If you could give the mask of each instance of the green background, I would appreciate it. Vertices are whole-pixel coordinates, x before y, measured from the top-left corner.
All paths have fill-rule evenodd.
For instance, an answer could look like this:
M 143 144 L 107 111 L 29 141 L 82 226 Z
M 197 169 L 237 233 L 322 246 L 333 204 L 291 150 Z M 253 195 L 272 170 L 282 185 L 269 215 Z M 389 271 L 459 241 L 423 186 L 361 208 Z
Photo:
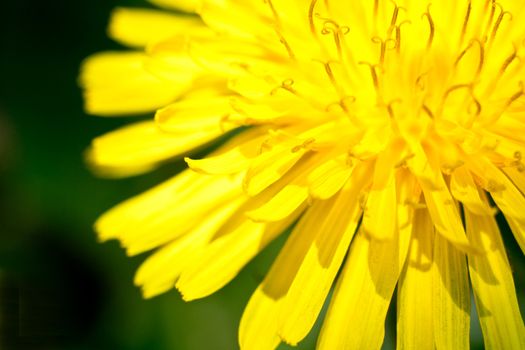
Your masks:
M 128 258 L 116 242 L 99 244 L 91 227 L 98 215 L 120 201 L 140 192 L 173 175 L 182 165 L 181 161 L 163 167 L 154 173 L 123 180 L 98 179 L 84 165 L 83 153 L 92 138 L 130 121 L 125 118 L 96 118 L 84 114 L 77 79 L 80 62 L 90 54 L 104 50 L 121 48 L 106 37 L 106 26 L 111 9 L 117 6 L 148 6 L 140 1 L 77 0 L 37 1 L 2 1 L 0 8 L 0 349 L 236 349 L 237 326 L 244 306 L 264 274 L 283 241 L 284 237 L 273 244 L 231 283 L 215 295 L 199 301 L 184 303 L 175 290 L 146 302 L 132 282 L 134 271 L 146 255 Z M 525 282 L 525 260 L 511 235 L 505 230 L 504 235 L 515 274 L 523 309 Z M 395 318 L 392 309 L 384 348 L 393 348 Z M 313 349 L 318 331 L 319 325 L 298 349 Z M 479 327 L 474 321 L 472 335 L 473 348 L 482 348 Z

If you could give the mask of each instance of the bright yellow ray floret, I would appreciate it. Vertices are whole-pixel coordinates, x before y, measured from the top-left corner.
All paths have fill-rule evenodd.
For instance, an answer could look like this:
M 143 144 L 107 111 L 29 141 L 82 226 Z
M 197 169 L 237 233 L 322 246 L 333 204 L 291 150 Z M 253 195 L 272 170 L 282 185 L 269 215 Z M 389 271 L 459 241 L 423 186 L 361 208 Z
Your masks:
M 110 116 L 155 112 L 155 120 L 139 122 L 95 139 L 87 155 L 94 167 L 110 176 L 124 176 L 146 172 L 175 157 L 187 156 L 190 150 L 224 136 L 229 140 L 204 159 L 185 157 L 189 169 L 153 189 L 113 208 L 95 223 L 101 239 L 120 239 L 130 255 L 157 248 L 139 269 L 135 281 L 149 298 L 176 287 L 187 301 L 207 296 L 227 284 L 249 261 L 289 226 L 291 233 L 270 271 L 251 297 L 240 324 L 239 342 L 242 349 L 273 349 L 282 341 L 296 345 L 310 332 L 332 287 L 334 291 L 318 342 L 318 349 L 379 349 L 383 341 L 385 316 L 397 287 L 397 345 L 399 349 L 467 349 L 469 345 L 470 291 L 472 287 L 487 349 L 525 349 L 525 331 L 516 296 L 512 273 L 494 216 L 501 211 L 521 248 L 525 251 L 525 96 L 525 2 L 506 0 L 419 1 L 253 0 L 152 0 L 155 4 L 187 13 L 121 8 L 114 11 L 108 33 L 135 51 L 103 53 L 86 60 L 81 75 L 88 113 Z

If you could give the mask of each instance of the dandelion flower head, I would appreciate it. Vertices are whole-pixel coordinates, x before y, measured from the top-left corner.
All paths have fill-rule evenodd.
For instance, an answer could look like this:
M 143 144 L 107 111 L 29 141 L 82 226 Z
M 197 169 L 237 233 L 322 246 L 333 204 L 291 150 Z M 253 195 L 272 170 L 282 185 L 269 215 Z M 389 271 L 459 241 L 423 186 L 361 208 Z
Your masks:
M 317 344 L 319 349 L 379 349 L 383 341 L 386 312 L 397 287 L 397 346 L 401 349 L 468 349 L 471 288 L 474 296 L 487 349 L 525 349 L 525 331 L 517 300 L 512 273 L 495 216 L 501 212 L 521 248 L 525 250 L 525 108 L 525 2 L 507 0 L 445 0 L 432 2 L 409 0 L 340 1 L 332 0 L 151 0 L 165 9 L 118 8 L 111 17 L 110 35 L 133 50 L 96 54 L 84 63 L 81 78 L 88 112 L 106 116 L 155 112 L 155 120 L 140 121 L 95 139 L 87 158 L 102 173 L 116 177 L 144 173 L 177 156 L 184 156 L 189 168 L 160 185 L 115 207 L 100 218 L 95 227 L 102 239 L 119 239 L 131 255 L 154 250 L 138 271 L 135 280 L 148 298 L 177 287 L 186 301 L 208 296 L 228 283 L 256 255 L 290 226 L 292 231 L 271 268 L 250 299 L 240 323 L 239 342 L 241 349 L 273 349 L 283 342 L 295 345 L 310 332 L 330 292 L 334 290 Z M 192 157 L 188 152 L 219 139 L 226 141 L 204 158 Z

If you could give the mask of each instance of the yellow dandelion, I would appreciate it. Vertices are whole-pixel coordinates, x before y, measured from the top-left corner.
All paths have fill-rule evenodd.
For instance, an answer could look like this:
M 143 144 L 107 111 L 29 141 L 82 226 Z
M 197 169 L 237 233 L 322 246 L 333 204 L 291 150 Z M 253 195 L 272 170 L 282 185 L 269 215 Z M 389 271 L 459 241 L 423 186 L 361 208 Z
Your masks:
M 281 342 L 297 344 L 310 332 L 332 287 L 334 291 L 317 345 L 319 349 L 379 349 L 383 341 L 385 316 L 397 286 L 397 344 L 399 349 L 468 349 L 471 286 L 487 349 L 525 349 L 525 330 L 518 305 L 513 278 L 495 217 L 498 210 L 503 214 L 521 248 L 525 249 L 525 98 L 525 2 L 510 0 L 447 0 L 431 2 L 410 0 L 341 1 L 335 0 L 151 0 L 164 8 L 186 11 L 118 8 L 113 14 L 109 31 L 112 37 L 135 50 L 97 54 L 85 62 L 81 77 L 88 112 L 100 115 L 121 115 L 155 111 L 155 119 L 139 122 L 95 139 L 87 158 L 102 173 L 121 177 L 152 170 L 159 164 L 226 135 L 229 140 L 204 159 L 185 158 L 189 169 L 147 192 L 118 205 L 100 218 L 95 227 L 102 239 L 120 239 L 130 255 L 156 249 L 138 270 L 135 281 L 149 298 L 176 287 L 187 301 L 205 297 L 227 284 L 257 253 L 289 227 L 294 228 L 271 268 L 251 298 L 241 320 L 239 336 L 240 349 L 273 349 Z

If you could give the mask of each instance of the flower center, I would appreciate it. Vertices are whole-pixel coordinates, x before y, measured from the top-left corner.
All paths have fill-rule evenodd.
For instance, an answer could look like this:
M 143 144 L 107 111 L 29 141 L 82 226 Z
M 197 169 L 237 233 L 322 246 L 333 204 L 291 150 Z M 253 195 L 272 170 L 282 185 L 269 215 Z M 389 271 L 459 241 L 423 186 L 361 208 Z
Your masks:
M 304 49 L 322 53 L 312 60 L 320 64 L 326 86 L 310 90 L 309 100 L 319 102 L 319 88 L 325 98 L 330 98 L 328 105 L 319 103 L 332 117 L 343 113 L 356 129 L 375 130 L 382 136 L 397 135 L 409 143 L 420 142 L 440 147 L 445 159 L 443 167 L 453 169 L 461 164 L 461 153 L 473 153 L 498 147 L 498 139 L 487 132 L 487 127 L 496 125 L 505 113 L 512 113 L 516 103 L 525 93 L 524 83 L 516 77 L 524 66 L 519 54 L 523 49 L 522 37 L 513 32 L 511 24 L 513 16 L 498 3 L 489 1 L 473 6 L 472 1 L 435 5 L 413 4 L 409 9 L 392 2 L 375 1 L 372 9 L 364 9 L 361 1 L 343 5 L 336 5 L 326 1 L 312 0 L 308 10 L 308 26 L 316 47 Z M 301 54 L 294 45 L 300 39 L 292 38 L 276 24 L 278 38 L 293 62 L 301 61 Z M 281 88 L 300 96 L 304 96 L 293 79 L 286 79 Z M 270 0 L 266 0 L 276 21 L 282 21 Z M 377 131 L 389 127 L 388 134 Z M 342 13 L 344 7 L 348 13 Z

